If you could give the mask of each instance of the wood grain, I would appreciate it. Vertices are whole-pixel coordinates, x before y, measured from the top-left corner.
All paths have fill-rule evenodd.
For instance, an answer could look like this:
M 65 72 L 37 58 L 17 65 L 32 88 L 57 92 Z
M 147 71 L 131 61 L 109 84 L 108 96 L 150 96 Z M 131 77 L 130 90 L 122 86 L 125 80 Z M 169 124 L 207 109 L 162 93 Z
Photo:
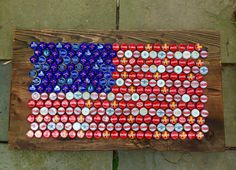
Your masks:
M 13 69 L 11 95 L 10 123 L 9 134 L 9 148 L 14 149 L 53 150 L 104 150 L 127 149 L 138 149 L 149 148 L 164 151 L 224 151 L 224 122 L 222 98 L 221 70 L 220 55 L 220 36 L 218 32 L 212 31 L 126 31 L 100 31 L 52 30 L 16 30 L 13 43 Z M 33 41 L 58 42 L 58 41 L 67 42 L 88 42 L 115 43 L 174 43 L 199 43 L 208 48 L 208 52 L 209 56 L 206 62 L 209 69 L 209 74 L 207 75 L 208 87 L 205 93 L 209 96 L 209 101 L 206 106 L 210 114 L 207 123 L 210 127 L 210 131 L 205 138 L 201 141 L 194 140 L 194 141 L 187 140 L 183 141 L 179 140 L 175 141 L 171 140 L 137 140 L 111 139 L 107 140 L 101 139 L 98 140 L 94 139 L 62 140 L 57 139 L 28 139 L 25 135 L 30 125 L 26 122 L 26 118 L 30 111 L 27 107 L 27 102 L 30 97 L 30 93 L 26 90 L 31 80 L 28 76 L 28 71 L 33 68 L 29 61 L 29 57 L 34 53 L 29 47 L 28 49 L 28 44 Z

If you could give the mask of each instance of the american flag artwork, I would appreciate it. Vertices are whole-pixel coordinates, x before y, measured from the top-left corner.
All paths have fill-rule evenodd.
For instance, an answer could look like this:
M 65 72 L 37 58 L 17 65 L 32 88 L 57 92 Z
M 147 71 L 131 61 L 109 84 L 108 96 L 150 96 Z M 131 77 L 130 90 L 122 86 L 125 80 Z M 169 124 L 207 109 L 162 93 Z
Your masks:
M 32 110 L 26 119 L 29 124 L 29 128 L 26 134 L 29 138 L 83 139 L 106 139 L 110 138 L 114 139 L 119 138 L 139 139 L 190 140 L 202 140 L 209 130 L 206 120 L 208 116 L 208 112 L 205 105 L 208 99 L 203 90 L 207 87 L 206 77 L 208 69 L 204 62 L 208 55 L 207 49 L 199 44 L 120 44 L 116 43 L 112 44 L 92 43 L 60 43 L 32 42 L 30 45 L 34 53 L 29 59 L 32 64 L 33 69 L 29 71 L 29 75 L 32 79 L 28 89 L 31 94 L 31 98 L 28 102 L 28 107 Z

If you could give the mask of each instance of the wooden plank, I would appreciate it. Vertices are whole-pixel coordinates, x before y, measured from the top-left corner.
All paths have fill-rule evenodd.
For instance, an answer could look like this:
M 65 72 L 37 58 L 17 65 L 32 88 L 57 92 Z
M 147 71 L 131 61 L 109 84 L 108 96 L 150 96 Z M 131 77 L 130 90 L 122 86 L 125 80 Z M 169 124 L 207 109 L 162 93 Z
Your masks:
M 9 138 L 10 148 L 17 149 L 55 150 L 103 150 L 126 149 L 133 149 L 150 148 L 163 151 L 166 150 L 193 151 L 224 151 L 224 124 L 222 98 L 221 72 L 220 57 L 219 33 L 212 31 L 141 31 L 137 32 L 133 31 L 79 31 L 71 30 L 67 31 L 53 30 L 17 30 L 15 33 L 13 53 L 14 54 L 13 69 L 11 103 L 10 123 Z M 32 67 L 28 60 L 28 58 L 32 55 L 33 51 L 26 46 L 32 41 L 43 41 L 48 42 L 52 41 L 75 42 L 85 42 L 120 43 L 177 43 L 200 43 L 209 49 L 209 56 L 206 63 L 210 71 L 206 78 L 208 82 L 208 87 L 205 93 L 209 96 L 209 101 L 206 106 L 210 113 L 207 123 L 210 127 L 210 131 L 204 140 L 200 141 L 192 141 L 188 140 L 182 141 L 176 141 L 170 140 L 166 141 L 160 140 L 137 140 L 111 139 L 107 140 L 101 139 L 98 140 L 94 139 L 71 140 L 39 139 L 29 139 L 24 135 L 28 129 L 28 125 L 25 120 L 27 115 L 30 111 L 27 107 L 26 103 L 30 96 L 29 92 L 27 90 L 27 86 L 30 82 L 27 73 Z

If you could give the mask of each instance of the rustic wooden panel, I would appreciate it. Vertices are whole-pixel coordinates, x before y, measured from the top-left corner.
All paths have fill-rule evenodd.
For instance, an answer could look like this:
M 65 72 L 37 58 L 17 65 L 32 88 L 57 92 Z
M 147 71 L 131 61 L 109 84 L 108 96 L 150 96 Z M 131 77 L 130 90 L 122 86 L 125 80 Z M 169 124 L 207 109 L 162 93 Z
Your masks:
M 133 149 L 150 148 L 163 151 L 169 150 L 190 151 L 224 151 L 224 123 L 222 97 L 221 73 L 220 52 L 220 38 L 219 33 L 212 31 L 141 31 L 137 32 L 133 31 L 79 31 L 71 30 L 67 31 L 51 30 L 16 30 L 13 45 L 13 72 L 11 98 L 10 129 L 9 130 L 9 142 L 10 148 L 15 149 L 55 150 L 103 150 L 126 149 Z M 93 139 L 61 140 L 57 139 L 28 139 L 25 134 L 29 127 L 29 125 L 26 121 L 26 117 L 30 111 L 27 107 L 27 101 L 30 97 L 30 93 L 26 90 L 30 80 L 28 76 L 28 72 L 32 67 L 28 59 L 33 53 L 32 49 L 27 48 L 30 41 L 43 41 L 48 42 L 52 41 L 75 42 L 107 42 L 112 43 L 116 42 L 121 43 L 178 43 L 200 43 L 208 48 L 209 52 L 208 51 L 209 56 L 206 62 L 209 69 L 209 73 L 206 78 L 208 82 L 208 87 L 205 93 L 209 96 L 209 101 L 206 106 L 210 114 L 207 123 L 210 127 L 210 131 L 204 139 L 203 141 L 194 140 L 194 141 L 187 140 L 183 141 L 180 140 L 176 141 L 170 140 L 166 141 L 162 140 L 149 140 L 111 139 L 107 140 L 101 139 L 97 140 Z

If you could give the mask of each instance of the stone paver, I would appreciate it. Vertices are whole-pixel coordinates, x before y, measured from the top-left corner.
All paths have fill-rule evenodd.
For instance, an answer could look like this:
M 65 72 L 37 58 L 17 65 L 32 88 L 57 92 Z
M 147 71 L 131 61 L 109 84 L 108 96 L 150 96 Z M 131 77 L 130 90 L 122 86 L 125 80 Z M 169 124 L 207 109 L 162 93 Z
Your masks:
M 14 28 L 31 29 L 93 29 L 115 29 L 116 21 L 116 0 L 88 0 L 90 1 L 82 0 L 59 0 L 61 1 L 53 0 L 1 0 L 0 3 L 0 59 L 10 59 L 12 55 L 12 42 L 13 30 Z
M 236 117 L 236 106 L 235 108 L 236 100 L 236 85 L 235 87 L 236 81 L 236 67 L 225 66 L 224 68 L 223 66 L 222 76 L 223 74 L 223 94 L 224 106 L 225 132 L 225 137 L 226 146 L 231 147 L 236 147 L 236 123 L 235 125 Z
M 222 53 L 221 57 L 223 62 L 228 63 L 236 62 L 236 56 L 235 58 L 236 48 L 236 24 L 232 18 L 232 6 L 233 8 L 232 0 L 199 0 L 195 1 L 183 0 L 155 0 L 157 1 L 149 0 L 120 0 L 120 30 L 155 30 L 159 29 L 168 30 L 178 30 L 185 29 L 189 30 L 208 29 L 219 30 L 221 33 L 221 49 Z
M 212 153 L 206 153 L 200 152 L 202 153 L 193 152 L 189 153 L 173 152 L 162 152 L 146 150 L 140 151 L 119 151 L 119 163 L 118 170 L 127 170 L 131 169 L 140 170 L 146 169 L 151 170 L 159 169 L 166 170 L 197 170 L 201 169 L 208 170 L 232 170 L 236 168 L 236 163 L 235 165 L 236 157 L 236 151 L 231 151 Z
M 24 169 L 31 170 L 48 170 L 46 169 L 55 170 L 63 170 L 67 169 L 74 170 L 78 169 L 85 170 L 83 169 L 90 170 L 112 170 L 112 152 L 92 151 L 70 152 L 48 152 L 40 151 L 42 152 L 30 151 L 12 151 L 7 149 L 7 144 L 0 144 L 0 153 L 1 157 L 0 162 L 0 170 L 7 170 L 5 169 L 14 170 L 20 170 Z
M 8 135 L 8 125 L 9 115 L 10 97 L 10 91 L 11 73 L 11 64 L 6 64 L 6 62 L 0 62 L 0 141 L 7 141 Z

